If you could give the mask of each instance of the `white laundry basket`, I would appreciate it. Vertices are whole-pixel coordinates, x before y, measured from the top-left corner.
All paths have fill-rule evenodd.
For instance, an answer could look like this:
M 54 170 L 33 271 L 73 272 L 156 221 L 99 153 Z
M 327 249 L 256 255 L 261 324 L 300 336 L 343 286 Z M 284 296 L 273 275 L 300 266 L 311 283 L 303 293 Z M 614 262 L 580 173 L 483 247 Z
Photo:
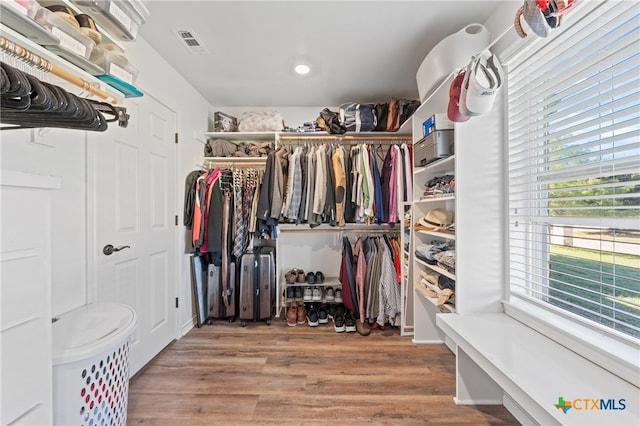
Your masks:
M 62 315 L 53 324 L 53 412 L 54 424 L 59 425 L 110 426 L 126 424 L 129 377 L 129 341 L 136 324 L 135 310 L 126 305 L 114 303 L 100 303 L 86 305 Z

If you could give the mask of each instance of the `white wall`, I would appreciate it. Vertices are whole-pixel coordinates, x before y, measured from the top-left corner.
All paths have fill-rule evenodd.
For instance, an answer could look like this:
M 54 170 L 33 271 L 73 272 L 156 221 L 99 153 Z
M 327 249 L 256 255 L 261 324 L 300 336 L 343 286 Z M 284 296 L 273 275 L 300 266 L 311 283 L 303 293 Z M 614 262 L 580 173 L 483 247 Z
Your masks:
M 52 192 L 52 308 L 52 315 L 58 315 L 92 301 L 87 283 L 87 222 L 85 213 L 87 193 L 86 176 L 86 132 L 62 129 L 1 131 L 0 160 L 2 169 L 7 169 L 62 177 L 62 188 Z M 148 96 L 153 96 L 177 113 L 177 130 L 180 135 L 180 142 L 178 146 L 177 169 L 176 213 L 182 218 L 184 178 L 191 169 L 194 156 L 202 153 L 202 144 L 195 141 L 195 136 L 207 130 L 208 103 L 154 50 L 140 37 L 135 43 L 123 43 L 130 60 L 140 71 L 136 85 Z M 181 300 L 180 326 L 183 330 L 191 327 L 193 317 L 188 259 L 180 257 L 178 267 L 179 296 Z M 180 226 L 176 230 L 180 253 L 184 251 L 184 228 Z
M 32 130 L 14 130 L 2 131 L 0 147 L 1 168 L 44 175 L 61 176 L 63 186 L 58 190 L 51 191 L 51 220 L 53 233 L 51 238 L 52 286 L 52 315 L 58 315 L 86 303 L 86 224 L 85 209 L 86 187 L 85 179 L 86 167 L 85 157 L 86 151 L 85 132 L 65 129 L 36 129 Z

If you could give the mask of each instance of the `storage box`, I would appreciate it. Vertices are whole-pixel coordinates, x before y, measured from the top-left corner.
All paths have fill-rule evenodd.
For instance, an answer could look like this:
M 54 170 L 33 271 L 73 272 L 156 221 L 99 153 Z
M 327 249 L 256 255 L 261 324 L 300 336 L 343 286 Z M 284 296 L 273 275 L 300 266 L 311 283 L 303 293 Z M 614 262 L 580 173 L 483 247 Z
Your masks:
M 142 2 L 137 1 L 133 2 L 126 0 L 121 1 L 99 0 L 73 0 L 74 3 L 82 8 L 86 13 L 90 14 L 99 26 L 104 27 L 107 32 L 126 41 L 132 41 L 136 39 L 139 28 L 144 22 L 148 15 L 148 11 Z
M 439 159 L 453 155 L 454 151 L 454 130 L 434 130 L 433 132 L 416 143 L 414 145 L 414 167 L 421 167 Z
M 85 35 L 78 29 L 56 15 L 56 14 L 45 8 L 40 8 L 35 18 L 36 22 L 46 28 L 49 32 L 61 41 L 57 46 L 46 46 L 50 48 L 55 48 L 56 53 L 60 54 L 60 50 L 85 59 L 89 58 L 96 43 Z M 67 59 L 71 60 L 68 56 L 63 56 Z
M 3 0 L 0 2 L 2 8 L 7 8 L 7 11 L 19 14 L 28 17 L 32 19 L 36 17 L 37 12 L 40 8 L 39 4 L 34 1 L 36 0 Z M 4 22 L 4 15 L 3 20 Z
M 41 7 L 35 0 L 0 0 L 0 16 L 3 24 L 23 35 L 38 44 L 43 46 L 60 44 L 58 38 L 54 36 L 45 28 L 36 22 L 36 17 Z
M 138 69 L 129 62 L 123 51 L 107 50 L 98 45 L 94 48 L 90 58 L 90 61 L 104 69 L 104 73 L 114 76 L 127 83 L 132 85 L 135 83 L 138 73 Z
M 237 118 L 219 111 L 214 112 L 214 131 L 219 132 L 234 132 L 238 130 L 238 123 Z

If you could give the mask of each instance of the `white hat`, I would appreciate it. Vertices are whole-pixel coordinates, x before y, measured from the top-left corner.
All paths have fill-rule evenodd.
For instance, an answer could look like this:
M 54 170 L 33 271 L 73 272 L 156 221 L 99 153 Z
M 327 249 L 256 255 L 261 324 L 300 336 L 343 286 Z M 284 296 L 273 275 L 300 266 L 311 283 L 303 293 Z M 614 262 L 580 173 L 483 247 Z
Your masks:
M 465 85 L 463 82 L 464 102 L 464 108 L 463 113 L 467 112 L 471 116 L 483 114 L 489 112 L 492 108 L 494 103 L 497 90 L 502 84 L 503 78 L 503 74 L 501 66 L 497 58 L 488 49 L 473 57 L 468 68 L 469 74 L 465 91 Z

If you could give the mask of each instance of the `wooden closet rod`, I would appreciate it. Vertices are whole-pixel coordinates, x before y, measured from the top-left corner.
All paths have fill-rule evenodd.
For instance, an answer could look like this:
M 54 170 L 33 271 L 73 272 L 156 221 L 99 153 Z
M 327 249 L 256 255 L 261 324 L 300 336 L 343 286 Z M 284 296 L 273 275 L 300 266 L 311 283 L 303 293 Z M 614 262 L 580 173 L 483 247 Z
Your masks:
M 8 40 L 4 36 L 0 36 L 0 47 L 4 52 L 17 57 L 29 65 L 37 68 L 43 71 L 51 73 L 82 89 L 91 93 L 113 104 L 117 104 L 118 100 L 102 90 L 93 86 L 89 83 L 81 78 L 57 66 L 28 50 L 16 43 Z
M 287 135 L 279 134 L 279 141 L 335 141 L 339 142 L 346 141 L 411 141 L 413 138 L 409 135 L 373 135 L 375 134 L 367 135 L 311 135 L 307 136 L 303 135 Z

